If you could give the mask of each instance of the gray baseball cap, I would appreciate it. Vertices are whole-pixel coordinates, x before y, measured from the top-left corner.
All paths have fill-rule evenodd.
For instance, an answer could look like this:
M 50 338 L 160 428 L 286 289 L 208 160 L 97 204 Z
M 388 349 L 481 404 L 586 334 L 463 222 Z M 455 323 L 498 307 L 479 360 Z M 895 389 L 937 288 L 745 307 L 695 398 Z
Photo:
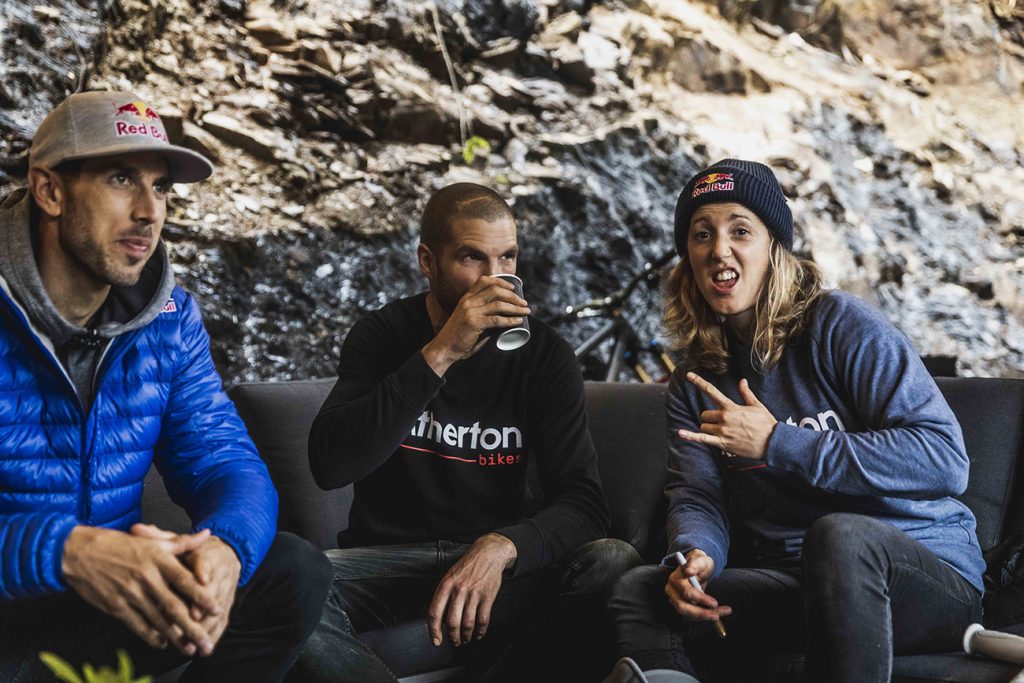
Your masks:
M 213 170 L 212 164 L 203 156 L 191 150 L 170 144 L 163 124 L 158 114 L 135 93 L 102 91 L 77 93 L 66 98 L 42 122 L 35 134 L 29 154 L 29 167 L 53 168 L 65 161 L 137 152 L 158 152 L 170 163 L 172 181 L 178 183 L 193 183 L 209 178 Z

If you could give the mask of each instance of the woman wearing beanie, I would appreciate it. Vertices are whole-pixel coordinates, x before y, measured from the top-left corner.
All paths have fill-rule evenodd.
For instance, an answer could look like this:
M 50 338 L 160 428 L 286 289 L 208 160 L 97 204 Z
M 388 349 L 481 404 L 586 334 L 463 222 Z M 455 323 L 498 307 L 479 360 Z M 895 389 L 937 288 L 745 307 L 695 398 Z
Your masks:
M 618 582 L 609 606 L 621 655 L 633 659 L 619 670 L 645 671 L 650 680 L 690 680 L 700 672 L 704 680 L 766 680 L 777 653 L 805 653 L 805 681 L 889 682 L 894 655 L 958 650 L 965 627 L 980 620 L 983 563 L 971 511 L 954 497 L 965 490 L 969 465 L 957 421 L 908 340 L 870 307 L 849 294 L 823 289 L 817 266 L 792 254 L 792 215 L 772 170 L 758 163 L 727 158 L 696 174 L 680 194 L 675 215 L 675 240 L 680 259 L 669 279 L 665 323 L 685 358 L 671 380 L 667 404 L 670 443 L 667 524 L 668 552 L 660 565 L 635 569 Z

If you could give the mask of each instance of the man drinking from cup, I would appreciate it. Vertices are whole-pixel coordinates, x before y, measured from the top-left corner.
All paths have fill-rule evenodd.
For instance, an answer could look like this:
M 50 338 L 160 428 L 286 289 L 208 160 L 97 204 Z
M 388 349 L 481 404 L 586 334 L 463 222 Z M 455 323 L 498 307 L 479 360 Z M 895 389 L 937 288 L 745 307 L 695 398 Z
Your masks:
M 462 645 L 471 666 L 491 667 L 494 655 L 537 623 L 556 602 L 602 595 L 609 581 L 639 561 L 629 545 L 601 538 L 608 529 L 608 512 L 598 477 L 594 448 L 587 428 L 581 374 L 570 346 L 536 318 L 526 325 L 530 309 L 512 279 L 519 254 L 515 219 L 506 203 L 494 190 L 462 182 L 441 189 L 428 201 L 422 219 L 418 263 L 430 286 L 427 292 L 390 303 L 356 323 L 344 341 L 338 368 L 338 380 L 312 426 L 309 445 L 310 466 L 320 487 L 331 489 L 356 483 L 349 528 L 339 533 L 339 549 L 326 552 L 335 569 L 334 586 L 318 628 L 300 658 L 295 674 L 305 680 L 396 681 L 394 674 L 358 639 L 356 633 L 426 618 L 431 646 Z M 532 505 L 526 470 L 533 459 L 542 484 L 544 505 Z M 497 345 L 492 336 L 505 330 L 519 330 L 518 341 Z M 505 656 L 501 660 L 521 664 L 529 658 Z

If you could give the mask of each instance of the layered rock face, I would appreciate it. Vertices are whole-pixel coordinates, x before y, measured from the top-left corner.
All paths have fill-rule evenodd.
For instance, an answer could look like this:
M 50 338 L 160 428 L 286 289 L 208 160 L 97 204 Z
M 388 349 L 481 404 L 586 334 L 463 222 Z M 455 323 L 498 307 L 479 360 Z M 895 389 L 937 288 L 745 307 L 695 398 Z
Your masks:
M 543 315 L 609 293 L 671 248 L 672 210 L 681 186 L 700 166 L 730 156 L 761 160 L 775 168 L 795 213 L 797 251 L 818 261 L 832 285 L 853 291 L 876 304 L 925 354 L 956 355 L 961 375 L 1024 376 L 1024 7 L 1013 0 L 757 0 L 592 2 L 588 0 L 353 0 L 334 2 L 275 0 L 114 1 L 96 7 L 65 0 L 42 6 L 5 2 L 0 32 L 0 192 L 19 181 L 31 132 L 48 109 L 76 87 L 134 89 L 160 113 L 175 140 L 209 155 L 219 167 L 214 178 L 198 186 L 178 186 L 166 234 L 180 282 L 201 296 L 220 369 L 228 381 L 330 375 L 347 328 L 366 311 L 424 286 L 414 261 L 418 215 L 431 191 L 463 179 L 493 186 L 514 203 L 523 251 L 520 269 L 530 301 Z M 644 340 L 659 336 L 660 293 L 641 286 L 626 310 Z M 577 343 L 601 323 L 596 318 L 560 328 Z

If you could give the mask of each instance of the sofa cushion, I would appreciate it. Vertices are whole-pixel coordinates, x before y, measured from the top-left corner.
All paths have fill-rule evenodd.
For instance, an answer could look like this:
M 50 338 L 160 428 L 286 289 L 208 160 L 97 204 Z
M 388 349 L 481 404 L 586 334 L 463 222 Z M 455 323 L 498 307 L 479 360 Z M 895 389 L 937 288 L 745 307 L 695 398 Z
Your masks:
M 322 549 L 337 548 L 336 534 L 347 527 L 347 518 L 352 496 L 351 487 L 323 492 L 315 482 L 309 468 L 307 452 L 308 436 L 312 422 L 335 382 L 331 378 L 283 382 L 247 383 L 236 385 L 229 392 L 260 454 L 266 463 L 271 477 L 278 491 L 280 501 L 278 523 L 279 530 L 292 532 L 310 541 Z
M 1020 461 L 1024 454 L 1024 381 L 1007 379 L 981 378 L 936 378 L 937 383 L 961 425 L 971 466 L 967 491 L 960 497 L 977 516 L 977 534 L 982 549 L 987 550 L 1008 534 L 1024 530 L 1024 509 L 1013 495 Z
M 926 655 L 907 655 L 894 657 L 891 683 L 1007 683 L 1020 671 L 1020 665 L 1014 665 L 981 656 L 971 656 L 961 653 L 952 652 Z M 771 683 L 808 683 L 804 676 L 804 655 L 787 655 L 776 656 L 766 667 L 767 671 L 765 679 Z
M 1012 679 L 1020 670 L 1020 666 L 982 657 L 975 657 L 960 653 L 945 653 L 928 655 L 902 656 L 894 658 L 892 679 L 893 683 L 1004 683 Z

